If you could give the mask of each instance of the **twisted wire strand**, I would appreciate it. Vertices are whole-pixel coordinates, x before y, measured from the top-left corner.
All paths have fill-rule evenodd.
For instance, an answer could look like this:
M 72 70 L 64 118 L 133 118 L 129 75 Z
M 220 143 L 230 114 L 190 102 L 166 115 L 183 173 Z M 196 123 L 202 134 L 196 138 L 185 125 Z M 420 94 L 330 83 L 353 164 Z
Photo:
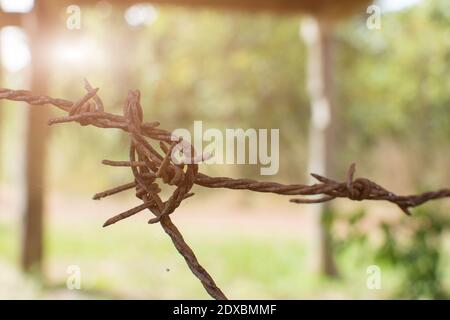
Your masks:
M 215 299 L 226 299 L 225 295 L 218 287 L 207 271 L 201 266 L 192 250 L 185 241 L 181 233 L 169 217 L 183 200 L 192 196 L 191 190 L 194 184 L 209 188 L 224 188 L 238 190 L 245 190 L 291 196 L 321 196 L 317 198 L 302 198 L 290 199 L 294 203 L 302 203 L 306 204 L 327 202 L 337 198 L 347 198 L 354 201 L 371 200 L 379 200 L 388 201 L 395 204 L 409 216 L 409 208 L 416 207 L 428 201 L 450 197 L 450 188 L 414 195 L 401 196 L 387 190 L 371 180 L 364 178 L 354 179 L 355 171 L 355 164 L 350 165 L 345 182 L 340 182 L 315 174 L 311 175 L 319 182 L 311 185 L 296 184 L 286 185 L 274 182 L 263 182 L 250 179 L 235 179 L 227 177 L 212 177 L 198 172 L 197 161 L 190 161 L 186 164 L 174 164 L 170 156 L 174 147 L 179 142 L 187 143 L 166 130 L 159 128 L 160 122 L 144 122 L 142 106 L 140 104 L 140 91 L 130 90 L 124 104 L 122 116 L 105 112 L 103 103 L 98 94 L 98 88 L 93 88 L 86 79 L 84 88 L 88 91 L 82 98 L 75 102 L 42 95 L 34 95 L 31 91 L 22 90 L 0 89 L 0 99 L 25 102 L 32 105 L 52 105 L 68 113 L 69 115 L 48 120 L 50 125 L 62 123 L 77 122 L 83 126 L 90 125 L 102 128 L 118 128 L 128 133 L 130 137 L 130 159 L 123 161 L 103 160 L 103 164 L 116 167 L 130 167 L 135 181 L 96 194 L 93 199 L 101 199 L 131 189 L 135 189 L 136 197 L 141 200 L 142 204 L 114 216 L 105 222 L 104 227 L 111 225 L 147 209 L 155 215 L 148 223 L 160 223 L 163 229 L 169 236 L 178 252 L 182 255 L 191 271 L 201 282 L 207 292 Z M 165 202 L 158 196 L 161 191 L 157 182 L 177 187 Z M 155 149 L 148 140 L 158 140 L 162 154 Z M 189 145 L 192 156 L 196 151 Z

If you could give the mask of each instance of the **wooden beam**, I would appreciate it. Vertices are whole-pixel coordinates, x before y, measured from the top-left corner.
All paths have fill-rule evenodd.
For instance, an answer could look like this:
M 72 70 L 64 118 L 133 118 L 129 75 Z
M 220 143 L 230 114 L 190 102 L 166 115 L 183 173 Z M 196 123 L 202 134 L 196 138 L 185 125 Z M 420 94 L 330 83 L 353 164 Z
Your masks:
M 16 13 L 8 13 L 0 12 L 0 29 L 1 27 L 10 26 L 20 26 L 22 23 L 22 19 L 24 18 L 24 14 Z
M 270 12 L 288 14 L 294 14 L 305 13 L 332 19 L 348 16 L 357 12 L 365 13 L 365 9 L 373 0 L 342 0 L 338 1 L 332 0 L 254 0 L 145 0 L 141 1 L 137 0 L 108 0 L 113 6 L 128 7 L 137 3 L 149 3 L 159 5 L 166 5 L 179 6 L 196 9 L 207 8 L 222 10 L 231 10 L 249 12 Z M 21 26 L 28 13 L 8 13 L 0 11 L 0 28 L 6 26 Z M 99 0 L 65 0 L 52 5 L 61 7 L 76 4 L 81 6 L 98 4 Z
M 347 16 L 358 12 L 365 13 L 365 9 L 373 0 L 342 0 L 338 1 L 332 0 L 316 0 L 312 1 L 300 0 L 145 0 L 141 1 L 137 0 L 108 0 L 113 6 L 128 7 L 138 3 L 149 3 L 159 5 L 164 5 L 179 6 L 196 9 L 207 8 L 222 10 L 234 10 L 248 12 L 270 12 L 288 14 L 295 14 L 306 13 L 333 19 Z M 0 28 L 6 26 L 21 26 L 24 18 L 29 13 L 8 13 L 0 11 Z M 66 2 L 62 1 L 55 5 L 60 7 L 75 4 L 82 5 L 95 5 L 101 1 L 95 0 L 66 0 Z
M 288 14 L 293 14 L 306 13 L 323 16 L 336 17 L 348 16 L 358 11 L 365 13 L 365 8 L 373 1 L 369 0 L 274 0 L 146 0 L 142 1 L 136 0 L 109 0 L 110 3 L 116 6 L 130 6 L 134 4 L 144 2 L 161 5 L 173 5 L 194 8 L 204 8 L 236 10 L 249 12 L 262 11 L 267 11 Z M 72 0 L 70 4 L 89 5 L 94 5 L 99 1 L 93 0 Z

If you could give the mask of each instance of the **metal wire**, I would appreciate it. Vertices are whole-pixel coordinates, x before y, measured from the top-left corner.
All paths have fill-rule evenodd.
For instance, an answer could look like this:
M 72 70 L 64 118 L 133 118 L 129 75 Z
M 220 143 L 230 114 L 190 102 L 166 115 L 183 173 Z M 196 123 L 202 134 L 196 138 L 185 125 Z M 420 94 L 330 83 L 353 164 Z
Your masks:
M 315 174 L 311 174 L 319 182 L 312 185 L 285 185 L 273 182 L 261 182 L 249 179 L 236 179 L 225 177 L 211 177 L 198 172 L 198 166 L 193 160 L 186 164 L 174 164 L 171 158 L 172 148 L 182 140 L 173 136 L 169 131 L 159 128 L 159 122 L 143 123 L 143 112 L 140 103 L 140 91 L 130 90 L 124 104 L 123 115 L 116 115 L 105 112 L 103 102 L 97 94 L 99 89 L 94 89 L 85 79 L 85 88 L 87 92 L 80 100 L 73 102 L 41 95 L 33 95 L 30 91 L 20 90 L 0 89 L 0 99 L 26 102 L 33 105 L 43 105 L 48 104 L 58 107 L 69 115 L 49 120 L 49 125 L 71 122 L 77 122 L 84 126 L 91 125 L 102 128 L 118 128 L 128 133 L 130 137 L 129 160 L 123 161 L 104 160 L 103 164 L 111 166 L 129 167 L 133 173 L 134 181 L 94 195 L 94 199 L 100 199 L 126 190 L 135 189 L 136 197 L 142 200 L 142 204 L 112 217 L 105 222 L 104 227 L 111 225 L 147 209 L 155 215 L 148 223 L 159 223 L 171 239 L 178 252 L 183 256 L 191 271 L 201 282 L 207 292 L 215 299 L 227 299 L 209 274 L 199 263 L 192 249 L 188 246 L 180 232 L 169 217 L 183 200 L 193 195 L 191 191 L 194 184 L 209 188 L 223 188 L 271 193 L 293 196 L 322 196 L 318 198 L 302 198 L 290 199 L 295 203 L 320 203 L 339 198 L 346 198 L 357 201 L 368 200 L 384 200 L 395 204 L 409 216 L 409 208 L 418 206 L 428 201 L 450 197 L 450 188 L 415 195 L 399 196 L 366 178 L 354 179 L 355 165 L 350 166 L 345 182 L 340 182 Z M 161 191 L 158 182 L 176 187 L 171 196 L 164 202 L 159 195 Z M 162 152 L 158 152 L 151 144 L 151 140 L 158 141 Z M 190 146 L 193 156 L 196 151 Z

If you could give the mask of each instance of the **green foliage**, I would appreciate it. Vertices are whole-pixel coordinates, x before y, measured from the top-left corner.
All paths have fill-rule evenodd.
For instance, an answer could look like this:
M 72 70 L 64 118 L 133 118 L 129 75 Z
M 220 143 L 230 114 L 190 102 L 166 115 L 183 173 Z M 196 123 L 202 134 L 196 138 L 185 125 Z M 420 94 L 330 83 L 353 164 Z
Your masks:
M 72 70 L 70 80 L 65 72 L 54 72 L 54 95 L 76 99 L 82 92 L 82 78 L 86 77 L 98 87 L 108 109 L 119 114 L 128 89 L 140 88 L 146 121 L 159 120 L 168 131 L 178 128 L 191 129 L 194 120 L 202 120 L 205 126 L 221 129 L 230 128 L 280 128 L 281 149 L 291 151 L 291 156 L 282 158 L 281 170 L 283 176 L 304 175 L 309 106 L 305 85 L 305 59 L 304 46 L 298 35 L 299 17 L 283 17 L 261 14 L 230 14 L 207 10 L 197 11 L 160 7 L 157 21 L 147 28 L 130 28 L 122 22 L 122 12 L 117 9 L 109 20 L 100 20 L 94 11 L 87 11 L 82 36 L 89 36 L 94 38 L 104 59 L 94 64 L 90 61 Z M 99 133 L 94 129 L 87 133 L 77 132 L 81 138 L 71 142 L 69 153 L 82 153 L 87 161 L 97 161 L 101 157 L 126 157 L 126 141 L 115 135 L 105 138 L 107 134 Z M 55 155 L 65 149 L 67 137 L 63 132 L 78 130 L 65 127 L 59 130 L 55 139 Z M 70 175 L 72 162 L 57 162 L 59 178 L 63 172 Z M 86 163 L 79 163 L 72 184 L 77 182 L 80 170 L 89 175 Z M 247 168 L 247 175 L 251 176 L 257 172 L 257 168 Z M 90 152 L 94 143 L 96 149 Z
M 364 211 L 358 211 L 349 217 L 341 218 L 339 222 L 347 226 L 350 231 L 345 237 L 335 239 L 335 245 L 339 254 L 343 254 L 351 248 L 356 246 L 363 252 L 360 257 L 362 261 L 373 261 L 385 267 L 396 269 L 399 275 L 399 284 L 392 297 L 398 298 L 427 299 L 441 299 L 449 297 L 449 293 L 444 284 L 444 272 L 449 249 L 445 247 L 445 240 L 450 230 L 450 219 L 442 212 L 435 210 L 416 209 L 412 217 L 400 220 L 400 223 L 380 222 L 376 229 L 371 230 L 370 234 L 364 231 L 361 225 L 366 216 Z M 379 234 L 380 238 L 377 245 L 369 241 L 370 236 Z
M 340 103 L 345 110 L 341 116 L 352 125 L 344 128 L 350 137 L 361 147 L 383 135 L 412 140 L 419 139 L 428 143 L 438 144 L 447 142 L 450 135 L 450 107 L 450 83 L 448 79 L 450 68 L 450 37 L 448 37 L 448 29 L 450 25 L 448 1 L 438 0 L 436 1 L 426 1 L 417 7 L 400 13 L 388 13 L 382 16 L 382 30 L 370 30 L 366 28 L 364 18 L 356 19 L 344 25 L 338 32 L 339 46 L 338 64 L 340 95 Z
M 378 249 L 376 257 L 379 261 L 392 264 L 401 269 L 404 276 L 402 285 L 397 294 L 399 297 L 414 298 L 422 298 L 441 299 L 449 297 L 449 293 L 445 291 L 443 287 L 442 266 L 442 259 L 446 251 L 443 247 L 443 240 L 446 232 L 450 231 L 450 219 L 442 214 L 434 211 L 417 210 L 410 224 L 414 224 L 410 231 L 411 235 L 405 240 L 399 239 L 400 237 L 395 235 L 398 229 L 405 226 L 393 226 L 386 223 L 382 224 L 383 238 L 383 243 Z
M 84 76 L 101 89 L 100 93 L 110 111 L 119 113 L 128 89 L 141 88 L 145 116 L 148 121 L 159 120 L 166 129 L 191 128 L 193 120 L 204 120 L 205 127 L 226 128 L 279 128 L 281 157 L 279 178 L 294 182 L 304 177 L 306 166 L 309 117 L 309 100 L 306 89 L 306 63 L 305 46 L 298 34 L 300 17 L 263 14 L 246 14 L 158 7 L 158 19 L 149 27 L 132 29 L 123 22 L 123 12 L 116 7 L 109 18 L 100 18 L 95 8 L 84 8 L 83 27 L 80 33 L 61 31 L 62 39 L 87 38 L 98 46 L 96 56 L 76 66 L 48 63 L 53 68 L 50 94 L 75 100 L 83 93 L 82 80 Z M 363 162 L 381 141 L 392 140 L 403 146 L 419 168 L 447 161 L 450 130 L 450 49 L 448 0 L 436 0 L 423 3 L 406 11 L 382 14 L 382 30 L 369 30 L 365 24 L 365 15 L 355 17 L 336 26 L 335 31 L 336 46 L 335 61 L 338 112 L 336 140 L 336 167 L 345 166 L 351 161 Z M 91 175 L 92 164 L 105 157 L 126 158 L 127 138 L 120 134 L 102 133 L 97 129 L 53 128 L 52 162 L 56 169 L 51 180 L 61 187 L 72 187 L 83 191 L 84 185 L 78 177 Z M 241 175 L 254 176 L 258 170 L 234 168 Z M 211 174 L 219 174 L 221 169 L 207 168 Z M 67 135 L 77 136 L 69 145 Z M 102 186 L 110 185 L 112 181 L 103 181 Z M 440 161 L 433 155 L 440 155 Z

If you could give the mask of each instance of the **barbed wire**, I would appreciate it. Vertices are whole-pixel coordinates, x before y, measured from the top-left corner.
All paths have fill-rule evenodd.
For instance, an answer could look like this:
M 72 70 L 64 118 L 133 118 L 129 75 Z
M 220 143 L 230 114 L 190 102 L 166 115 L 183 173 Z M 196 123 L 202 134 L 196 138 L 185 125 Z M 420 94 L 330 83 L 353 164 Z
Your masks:
M 0 89 L 0 99 L 25 102 L 32 105 L 53 105 L 69 114 L 49 120 L 50 125 L 72 122 L 77 122 L 83 126 L 91 125 L 102 128 L 118 128 L 128 133 L 130 137 L 129 159 L 124 161 L 103 160 L 103 164 L 116 167 L 129 167 L 133 174 L 133 181 L 94 195 L 94 199 L 98 200 L 134 188 L 136 197 L 141 200 L 142 204 L 111 217 L 104 223 L 104 227 L 111 225 L 147 209 L 153 213 L 154 217 L 148 223 L 159 223 L 171 239 L 176 249 L 184 258 L 191 271 L 200 281 L 210 296 L 216 299 L 227 299 L 209 274 L 200 264 L 194 253 L 184 239 L 181 233 L 169 217 L 184 200 L 194 195 L 191 190 L 194 185 L 210 188 L 222 188 L 279 194 L 293 196 L 321 196 L 317 198 L 302 198 L 290 199 L 294 203 L 322 203 L 338 198 L 346 198 L 357 201 L 368 200 L 384 200 L 395 204 L 404 212 L 410 216 L 409 209 L 420 205 L 428 201 L 450 197 L 450 188 L 414 195 L 401 196 L 387 190 L 369 179 L 363 178 L 354 179 L 355 171 L 355 164 L 350 165 L 346 181 L 340 182 L 315 174 L 311 175 L 319 182 L 311 185 L 294 184 L 286 185 L 274 182 L 264 182 L 248 179 L 235 179 L 227 177 L 212 177 L 199 172 L 197 161 L 193 161 L 196 154 L 194 148 L 187 142 L 173 135 L 167 130 L 159 128 L 159 122 L 144 122 L 142 107 L 140 103 L 140 91 L 130 89 L 123 108 L 123 115 L 117 115 L 105 112 L 103 102 L 97 93 L 99 89 L 94 89 L 85 79 L 85 88 L 87 92 L 82 98 L 74 102 L 63 99 L 57 99 L 42 95 L 34 95 L 31 91 L 21 90 Z M 179 143 L 187 144 L 191 154 L 186 162 L 175 163 L 171 157 L 173 149 Z M 159 195 L 160 191 L 159 180 L 165 185 L 174 186 L 175 190 L 167 200 L 163 201 Z M 156 150 L 149 141 L 158 141 L 161 152 Z

